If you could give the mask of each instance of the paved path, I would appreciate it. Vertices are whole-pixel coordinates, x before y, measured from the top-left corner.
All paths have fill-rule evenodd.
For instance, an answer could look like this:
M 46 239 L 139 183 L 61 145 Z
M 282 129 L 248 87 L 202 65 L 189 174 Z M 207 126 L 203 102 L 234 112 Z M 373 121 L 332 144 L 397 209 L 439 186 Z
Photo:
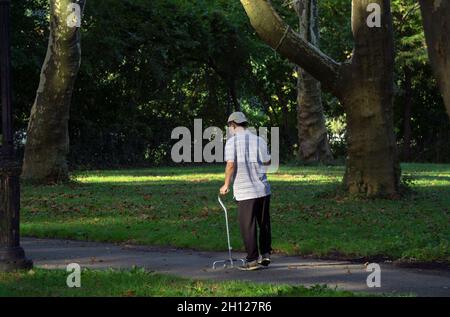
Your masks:
M 226 253 L 216 252 L 203 252 L 166 248 L 119 245 L 114 244 L 60 240 L 25 238 L 22 243 L 28 257 L 32 259 L 36 266 L 44 268 L 64 268 L 69 263 L 78 263 L 83 267 L 99 269 L 110 268 L 124 269 L 136 266 L 161 273 L 165 273 L 197 279 L 232 280 L 245 280 L 260 282 L 310 285 L 323 284 L 345 290 L 369 292 L 403 294 L 414 294 L 420 296 L 450 296 L 450 271 L 426 270 L 398 268 L 389 264 L 381 264 L 381 288 L 368 288 L 366 282 L 369 273 L 365 271 L 365 265 L 347 262 L 335 261 L 327 261 L 274 255 L 272 265 L 267 269 L 250 272 L 245 272 L 234 269 L 222 269 L 212 270 L 211 266 L 214 261 L 227 258 Z M 235 254 L 236 258 L 244 254 Z

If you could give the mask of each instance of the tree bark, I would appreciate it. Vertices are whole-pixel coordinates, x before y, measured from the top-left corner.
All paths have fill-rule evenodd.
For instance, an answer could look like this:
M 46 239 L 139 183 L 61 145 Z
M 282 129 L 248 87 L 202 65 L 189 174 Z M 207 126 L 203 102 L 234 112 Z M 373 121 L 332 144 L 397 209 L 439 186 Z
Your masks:
M 398 191 L 400 171 L 393 125 L 393 91 L 394 49 L 392 20 L 389 0 L 353 0 L 352 5 L 352 29 L 355 45 L 351 62 L 342 68 L 342 80 L 343 94 L 341 100 L 346 112 L 348 137 L 348 150 L 346 162 L 346 171 L 344 179 L 347 188 L 350 193 L 365 193 L 369 196 L 396 196 Z M 381 27 L 370 28 L 366 22 L 368 16 L 367 7 L 370 3 L 375 3 L 381 6 Z
M 450 116 L 450 2 L 447 0 L 419 0 L 422 14 L 426 40 L 427 42 L 429 56 L 431 65 L 436 77 L 444 100 L 448 115 Z
M 404 109 L 403 118 L 403 145 L 402 152 L 403 160 L 407 162 L 411 160 L 411 153 L 412 123 L 412 117 L 413 95 L 412 85 L 411 70 L 406 66 L 404 71 L 405 79 L 404 85 L 405 93 Z
M 72 1 L 68 0 L 50 0 L 50 32 L 47 53 L 41 70 L 40 81 L 35 100 L 31 112 L 27 133 L 27 139 L 24 158 L 22 177 L 27 180 L 42 183 L 50 183 L 68 180 L 67 156 L 69 149 L 69 138 L 68 127 L 71 99 L 74 85 L 79 69 L 81 61 L 80 31 L 78 27 L 71 27 L 68 22 L 69 13 L 68 6 L 71 2 L 79 4 L 82 13 L 85 5 L 85 0 Z
M 237 95 L 236 86 L 236 82 L 234 79 L 230 81 L 230 87 L 229 89 L 231 98 L 233 105 L 234 111 L 241 111 L 241 109 L 239 101 Z
M 297 89 L 298 93 L 297 104 L 298 102 L 297 117 L 298 142 L 299 146 L 298 159 L 308 162 L 327 162 L 332 160 L 332 156 L 329 144 L 328 137 L 323 108 L 320 82 L 301 68 L 298 68 L 297 72 L 298 76 Z M 294 5 L 296 11 L 299 17 L 300 33 L 301 37 L 315 46 L 319 48 L 319 34 L 318 19 L 317 0 L 299 0 Z
M 267 0 L 241 0 L 252 25 L 263 40 L 282 55 L 298 65 L 321 82 L 323 87 L 339 98 L 346 112 L 348 135 L 348 148 L 344 184 L 349 194 L 363 193 L 368 196 L 397 197 L 399 188 L 400 170 L 393 126 L 393 63 L 394 59 L 392 21 L 389 0 L 352 0 L 352 28 L 355 45 L 352 58 L 343 64 L 339 64 L 327 56 L 287 26 L 275 11 Z M 370 13 L 366 9 L 371 2 L 381 6 L 381 27 L 370 28 L 366 22 Z
M 253 27 L 261 38 L 270 46 L 283 56 L 304 69 L 320 81 L 325 88 L 333 92 L 338 93 L 336 84 L 340 64 L 335 61 L 323 53 L 312 44 L 305 40 L 282 20 L 267 0 L 240 0 L 248 16 Z

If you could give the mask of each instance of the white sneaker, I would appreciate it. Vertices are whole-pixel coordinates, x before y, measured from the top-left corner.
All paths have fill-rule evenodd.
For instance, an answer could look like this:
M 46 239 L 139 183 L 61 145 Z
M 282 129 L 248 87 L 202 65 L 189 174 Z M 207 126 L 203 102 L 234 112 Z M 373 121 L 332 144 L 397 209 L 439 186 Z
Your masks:
M 239 266 L 238 269 L 246 271 L 251 271 L 260 269 L 261 267 L 257 260 L 249 262 L 247 260 L 243 266 Z
M 264 266 L 268 267 L 271 262 L 270 255 L 269 253 L 266 253 L 262 255 L 258 261 L 259 264 L 263 266 Z

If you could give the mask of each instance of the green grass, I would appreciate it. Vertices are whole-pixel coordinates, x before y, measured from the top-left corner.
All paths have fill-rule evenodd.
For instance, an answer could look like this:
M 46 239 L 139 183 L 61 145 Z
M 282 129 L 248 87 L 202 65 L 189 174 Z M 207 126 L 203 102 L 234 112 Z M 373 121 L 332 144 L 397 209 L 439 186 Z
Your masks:
M 223 180 L 223 168 L 218 166 L 166 168 L 85 172 L 73 174 L 75 182 L 67 185 L 43 186 L 22 185 L 22 234 L 26 236 L 119 242 L 184 247 L 206 250 L 226 250 L 226 244 L 223 214 L 216 197 Z M 269 176 L 273 191 L 272 206 L 273 247 L 276 251 L 292 254 L 320 256 L 371 257 L 385 256 L 391 259 L 428 262 L 439 261 L 450 263 L 450 165 L 416 164 L 405 164 L 403 168 L 403 174 L 413 178 L 411 188 L 418 193 L 396 201 L 377 199 L 373 200 L 340 197 L 326 198 L 323 193 L 330 192 L 340 183 L 343 173 L 343 167 L 282 167 L 278 173 Z M 230 210 L 232 242 L 234 249 L 243 249 L 239 232 L 236 214 L 236 204 L 227 196 L 226 203 Z
M 308 288 L 297 286 L 262 284 L 236 281 L 224 281 L 218 282 L 193 280 L 147 272 L 141 269 L 137 269 L 129 271 L 102 271 L 84 270 L 81 275 L 81 288 L 68 288 L 66 284 L 68 273 L 62 270 L 50 270 L 39 269 L 28 272 L 14 273 L 0 273 L 0 297 L 9 296 L 47 296 L 69 297 L 76 296 L 109 296 L 119 297 L 141 296 L 176 297 L 180 296 L 211 297 L 233 296 L 246 297 L 274 296 L 317 297 L 356 296 L 351 291 L 340 291 L 319 285 Z M 365 296 L 363 293 L 357 296 Z

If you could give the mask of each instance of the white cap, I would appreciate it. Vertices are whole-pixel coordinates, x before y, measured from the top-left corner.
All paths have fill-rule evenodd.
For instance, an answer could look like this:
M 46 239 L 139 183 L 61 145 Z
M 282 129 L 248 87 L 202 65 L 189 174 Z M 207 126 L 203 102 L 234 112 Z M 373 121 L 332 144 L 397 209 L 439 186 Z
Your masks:
M 238 124 L 239 124 L 243 123 L 248 122 L 246 116 L 241 112 L 233 112 L 229 117 L 227 122 L 230 123 L 230 122 L 234 122 Z

